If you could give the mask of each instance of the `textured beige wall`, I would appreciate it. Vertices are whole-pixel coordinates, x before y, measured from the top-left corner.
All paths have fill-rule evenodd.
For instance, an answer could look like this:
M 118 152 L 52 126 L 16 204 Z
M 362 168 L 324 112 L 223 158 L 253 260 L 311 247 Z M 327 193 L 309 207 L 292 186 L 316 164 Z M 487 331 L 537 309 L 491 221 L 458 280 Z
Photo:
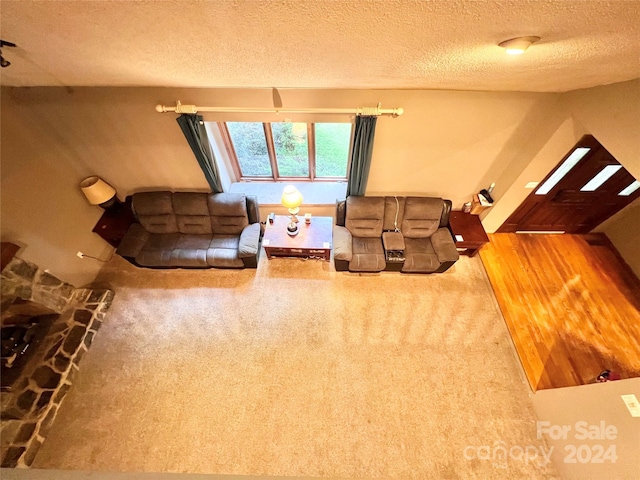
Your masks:
M 23 256 L 71 283 L 80 285 L 93 279 L 100 265 L 74 257 L 78 250 L 98 256 L 109 254 L 110 248 L 91 231 L 101 211 L 87 204 L 76 186 L 82 178 L 95 173 L 114 185 L 121 198 L 138 190 L 165 188 L 177 190 L 208 190 L 208 186 L 171 112 L 159 115 L 153 108 L 158 103 L 170 105 L 179 99 L 183 103 L 209 106 L 272 107 L 271 89 L 88 88 L 2 88 L 2 240 L 14 240 L 26 245 Z M 281 89 L 280 94 L 285 108 L 305 107 L 344 108 L 382 104 L 385 108 L 404 107 L 406 114 L 397 118 L 379 118 L 367 194 L 437 195 L 452 199 L 456 208 L 468 201 L 473 193 L 495 181 L 502 219 L 495 217 L 494 222 L 500 224 L 517 205 L 521 196 L 505 196 L 513 183 L 530 165 L 537 165 L 539 153 L 568 116 L 558 94 L 393 90 L 337 90 Z M 322 121 L 345 120 L 345 117 L 278 114 L 205 114 L 205 120 Z M 575 109 L 582 99 L 591 106 L 589 91 L 584 91 L 570 103 Z M 627 149 L 624 134 L 617 139 L 624 156 Z M 612 98 L 626 90 L 612 87 Z M 624 102 L 617 102 L 624 111 Z
M 563 100 L 576 121 L 583 125 L 586 131 L 593 135 L 631 174 L 640 180 L 640 79 L 604 86 L 570 92 L 563 94 Z
M 551 455 L 562 479 L 629 479 L 638 478 L 638 453 L 640 449 L 640 418 L 632 417 L 621 398 L 622 394 L 635 394 L 640 399 L 640 379 L 632 378 L 617 381 L 537 391 L 533 397 L 533 403 L 538 421 L 548 422 L 548 426 L 566 427 L 566 439 L 557 434 L 554 439 L 549 434 L 541 433 L 547 443 L 547 448 L 554 447 Z M 601 422 L 616 429 L 615 439 L 602 438 L 602 432 L 599 439 L 582 439 L 581 434 L 584 429 L 584 424 L 575 427 L 577 422 L 586 422 L 586 425 L 600 427 Z M 612 447 L 618 457 L 615 461 L 592 461 L 598 450 L 593 445 L 601 445 L 605 451 Z M 572 450 L 569 444 L 581 449 L 581 462 L 570 456 Z M 600 428 L 591 430 L 601 432 Z
M 105 258 L 110 250 L 103 241 L 91 233 L 91 229 L 101 214 L 101 209 L 88 204 L 78 188 L 79 180 L 91 172 L 79 163 L 77 147 L 68 144 L 66 139 L 62 140 L 51 124 L 55 119 L 40 117 L 35 112 L 15 104 L 2 96 L 1 155 L 1 222 L 2 240 L 16 243 L 23 247 L 17 256 L 32 261 L 61 279 L 78 286 L 93 280 L 102 265 L 93 259 L 80 259 L 75 254 L 79 250 L 91 255 Z
M 604 232 L 614 245 L 618 251 L 638 277 L 640 277 L 640 255 L 638 251 L 638 246 L 640 246 L 640 197 L 615 215 L 596 228 L 595 231 Z

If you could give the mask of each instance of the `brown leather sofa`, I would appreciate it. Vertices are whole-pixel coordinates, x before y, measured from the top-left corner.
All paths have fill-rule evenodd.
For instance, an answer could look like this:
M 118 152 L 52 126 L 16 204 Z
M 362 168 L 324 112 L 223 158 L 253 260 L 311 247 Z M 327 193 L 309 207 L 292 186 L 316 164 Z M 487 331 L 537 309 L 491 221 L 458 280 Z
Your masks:
M 257 197 L 240 194 L 225 193 L 211 194 L 206 193 L 157 191 L 137 193 L 132 197 L 132 209 L 138 223 L 132 224 L 116 252 L 137 266 L 156 268 L 256 268 L 260 249 L 261 232 Z
M 441 273 L 450 268 L 459 258 L 454 239 L 449 227 L 449 217 L 451 209 L 451 201 L 432 197 L 359 197 L 351 196 L 344 200 L 337 202 L 336 221 L 333 230 L 334 263 L 337 271 L 365 272 L 398 271 L 405 273 Z

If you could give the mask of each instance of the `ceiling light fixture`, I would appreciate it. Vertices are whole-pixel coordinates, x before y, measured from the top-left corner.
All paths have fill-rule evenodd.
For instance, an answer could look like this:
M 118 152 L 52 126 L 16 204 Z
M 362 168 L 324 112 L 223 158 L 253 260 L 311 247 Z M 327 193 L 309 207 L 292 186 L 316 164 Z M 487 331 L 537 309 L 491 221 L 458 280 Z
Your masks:
M 528 48 L 532 44 L 540 40 L 540 37 L 534 36 L 527 36 L 525 37 L 519 37 L 507 40 L 499 44 L 499 46 L 504 48 L 507 54 L 514 55 L 519 55 L 524 53 Z

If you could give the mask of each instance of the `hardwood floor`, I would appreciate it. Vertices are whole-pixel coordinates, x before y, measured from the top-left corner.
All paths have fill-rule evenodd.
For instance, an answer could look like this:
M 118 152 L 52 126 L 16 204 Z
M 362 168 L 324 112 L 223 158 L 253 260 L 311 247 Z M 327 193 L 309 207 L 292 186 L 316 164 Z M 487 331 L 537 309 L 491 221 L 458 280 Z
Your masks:
M 490 242 L 479 252 L 530 384 L 533 390 L 581 385 L 594 382 L 598 374 L 606 369 L 619 373 L 624 378 L 640 376 L 640 281 L 621 260 L 604 236 L 509 234 L 490 234 Z

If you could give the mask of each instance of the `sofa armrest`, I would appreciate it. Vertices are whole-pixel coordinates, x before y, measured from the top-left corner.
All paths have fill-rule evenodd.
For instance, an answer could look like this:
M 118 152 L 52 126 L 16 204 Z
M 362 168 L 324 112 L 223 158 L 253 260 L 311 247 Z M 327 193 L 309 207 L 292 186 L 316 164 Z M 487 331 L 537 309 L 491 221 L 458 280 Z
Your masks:
M 133 223 L 129 228 L 116 251 L 117 254 L 123 257 L 135 258 L 140 252 L 149 238 L 149 232 L 142 227 L 142 225 L 138 223 Z
M 259 210 L 258 197 L 253 195 L 246 195 L 247 213 L 249 223 L 251 224 L 260 222 L 260 214 Z
M 385 231 L 382 235 L 383 246 L 385 251 L 403 251 L 405 248 L 405 243 L 404 238 L 401 232 L 389 231 Z
M 345 227 L 337 225 L 333 225 L 333 241 L 334 259 L 340 260 L 351 261 L 352 257 L 352 235 L 349 230 Z
M 253 256 L 257 256 L 259 248 L 260 236 L 260 223 L 254 223 L 246 226 L 243 230 L 240 236 L 238 250 L 238 258 L 244 258 Z
M 346 199 L 336 199 L 336 220 L 335 224 L 339 226 L 345 226 L 346 210 Z
M 441 227 L 431 236 L 431 240 L 432 246 L 438 258 L 441 263 L 448 262 L 454 262 L 458 260 L 459 254 L 456 248 L 455 243 L 450 231 L 447 228 Z
M 450 215 L 452 208 L 452 201 L 447 199 L 443 199 L 443 208 L 442 212 L 439 226 L 441 227 L 445 227 L 449 226 Z

